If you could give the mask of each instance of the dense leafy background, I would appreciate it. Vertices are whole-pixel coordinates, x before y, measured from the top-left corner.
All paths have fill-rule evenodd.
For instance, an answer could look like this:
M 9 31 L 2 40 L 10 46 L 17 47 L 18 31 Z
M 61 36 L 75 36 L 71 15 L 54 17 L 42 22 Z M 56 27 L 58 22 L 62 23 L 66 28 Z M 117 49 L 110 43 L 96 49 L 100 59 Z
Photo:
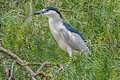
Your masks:
M 39 10 L 43 8 L 48 5 L 55 6 L 60 10 L 63 15 L 63 20 L 71 24 L 75 28 L 82 33 L 90 47 L 92 53 L 91 58 L 87 58 L 83 55 L 78 55 L 73 57 L 73 60 L 69 67 L 65 68 L 65 71 L 61 72 L 51 79 L 52 80 L 120 80 L 120 0 L 0 0 L 0 46 L 1 46 L 9 50 L 18 55 L 22 59 L 31 63 L 39 63 L 47 61 L 51 62 L 53 64 L 63 64 L 63 65 L 67 63 L 69 59 L 68 53 L 67 53 L 60 49 L 55 41 L 52 36 L 49 29 L 48 25 L 48 21 L 45 17 L 40 15 L 35 17 L 32 13 L 37 10 Z M 28 80 L 32 79 L 29 76 L 29 75 L 25 69 L 17 64 L 15 64 L 13 75 L 13 77 L 17 80 Z M 11 68 L 11 65 L 13 60 L 9 57 L 6 58 L 1 60 L 0 61 L 0 80 L 7 80 L 7 77 L 4 71 L 4 67 L 3 62 L 7 63 L 8 67 Z M 51 66 L 51 69 L 45 69 L 49 74 L 54 72 L 53 68 Z M 37 70 L 40 66 L 35 66 L 31 65 L 31 66 L 33 70 Z M 37 77 L 38 80 L 46 80 L 45 78 Z M 3 57 L 4 55 L 0 53 L 0 57 Z

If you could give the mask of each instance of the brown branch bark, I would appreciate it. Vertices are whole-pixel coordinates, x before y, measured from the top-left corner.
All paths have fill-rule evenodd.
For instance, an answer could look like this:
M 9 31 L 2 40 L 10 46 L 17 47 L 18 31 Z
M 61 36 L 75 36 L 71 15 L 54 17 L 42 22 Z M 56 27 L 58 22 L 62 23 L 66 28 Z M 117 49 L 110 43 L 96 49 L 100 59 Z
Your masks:
M 43 67 L 47 65 L 50 65 L 50 62 L 46 62 L 42 63 L 39 69 L 34 73 L 37 73 L 33 76 L 38 76 L 36 75 L 40 74 L 45 77 L 49 77 L 49 78 L 53 76 L 49 75 L 46 75 L 42 70 Z
M 3 65 L 4 63 L 4 69 L 6 74 L 8 78 L 11 76 L 11 71 L 8 67 L 4 61 Z
M 39 69 L 35 72 L 28 66 L 30 64 L 27 62 L 25 62 L 15 54 L 2 47 L 0 47 L 0 52 L 4 53 L 6 55 L 11 56 L 14 60 L 16 62 L 22 66 L 28 71 L 32 78 L 32 80 L 37 80 L 34 78 L 38 75 L 43 75 L 41 76 L 48 78 L 50 78 L 54 75 L 48 75 L 44 72 L 42 70 L 44 66 L 49 65 L 50 65 L 50 62 L 46 62 L 42 63 Z M 57 72 L 63 70 L 63 66 L 62 65 L 58 65 L 59 68 Z M 11 73 L 7 71 L 9 70 L 6 70 L 8 74 L 9 73 Z M 8 69 L 9 68 L 5 68 L 7 69 Z
M 16 61 L 14 60 L 11 67 L 11 71 L 10 76 L 8 80 L 12 80 L 13 72 L 14 68 L 13 70 L 14 66 L 14 65 Z
M 16 60 L 16 62 L 24 67 L 30 74 L 31 75 L 33 80 L 36 80 L 34 75 L 36 74 L 31 70 L 31 68 L 30 67 L 26 65 L 26 66 L 23 66 L 24 65 L 25 65 L 25 64 L 22 59 L 21 59 L 15 54 L 11 52 L 6 49 L 5 49 L 2 47 L 0 47 L 0 52 L 2 52 L 7 55 L 12 57 L 12 58 Z

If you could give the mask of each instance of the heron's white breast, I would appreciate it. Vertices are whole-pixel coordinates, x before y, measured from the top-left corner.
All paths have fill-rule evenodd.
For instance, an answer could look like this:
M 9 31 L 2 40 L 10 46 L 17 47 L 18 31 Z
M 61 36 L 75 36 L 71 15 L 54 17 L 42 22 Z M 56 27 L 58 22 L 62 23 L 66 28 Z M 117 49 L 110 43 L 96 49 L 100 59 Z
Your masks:
M 65 29 L 65 27 L 61 24 L 63 23 L 56 23 L 58 24 L 50 23 L 49 24 L 50 30 L 53 36 L 57 42 L 60 47 L 65 51 L 67 51 L 67 47 L 69 47 L 65 42 L 62 37 L 60 31 L 61 29 Z

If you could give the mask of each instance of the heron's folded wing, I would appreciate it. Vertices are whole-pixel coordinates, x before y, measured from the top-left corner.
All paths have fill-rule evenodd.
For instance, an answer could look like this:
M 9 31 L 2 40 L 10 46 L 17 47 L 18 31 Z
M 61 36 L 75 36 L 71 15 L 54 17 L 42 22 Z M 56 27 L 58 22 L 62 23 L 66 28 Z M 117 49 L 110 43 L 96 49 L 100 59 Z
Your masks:
M 77 50 L 81 51 L 84 47 L 87 47 L 86 43 L 84 41 L 81 37 L 81 36 L 75 33 L 71 32 L 70 31 L 61 29 L 61 35 L 63 39 L 66 43 L 68 45 L 74 49 Z

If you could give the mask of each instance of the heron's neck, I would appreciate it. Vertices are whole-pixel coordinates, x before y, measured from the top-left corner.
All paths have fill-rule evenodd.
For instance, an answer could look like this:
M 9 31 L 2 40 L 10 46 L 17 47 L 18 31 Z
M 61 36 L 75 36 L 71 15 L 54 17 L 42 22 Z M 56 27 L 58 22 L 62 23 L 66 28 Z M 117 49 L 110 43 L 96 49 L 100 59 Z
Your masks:
M 61 18 L 59 17 L 53 17 L 49 18 L 49 25 L 52 26 L 62 25 L 63 23 Z

